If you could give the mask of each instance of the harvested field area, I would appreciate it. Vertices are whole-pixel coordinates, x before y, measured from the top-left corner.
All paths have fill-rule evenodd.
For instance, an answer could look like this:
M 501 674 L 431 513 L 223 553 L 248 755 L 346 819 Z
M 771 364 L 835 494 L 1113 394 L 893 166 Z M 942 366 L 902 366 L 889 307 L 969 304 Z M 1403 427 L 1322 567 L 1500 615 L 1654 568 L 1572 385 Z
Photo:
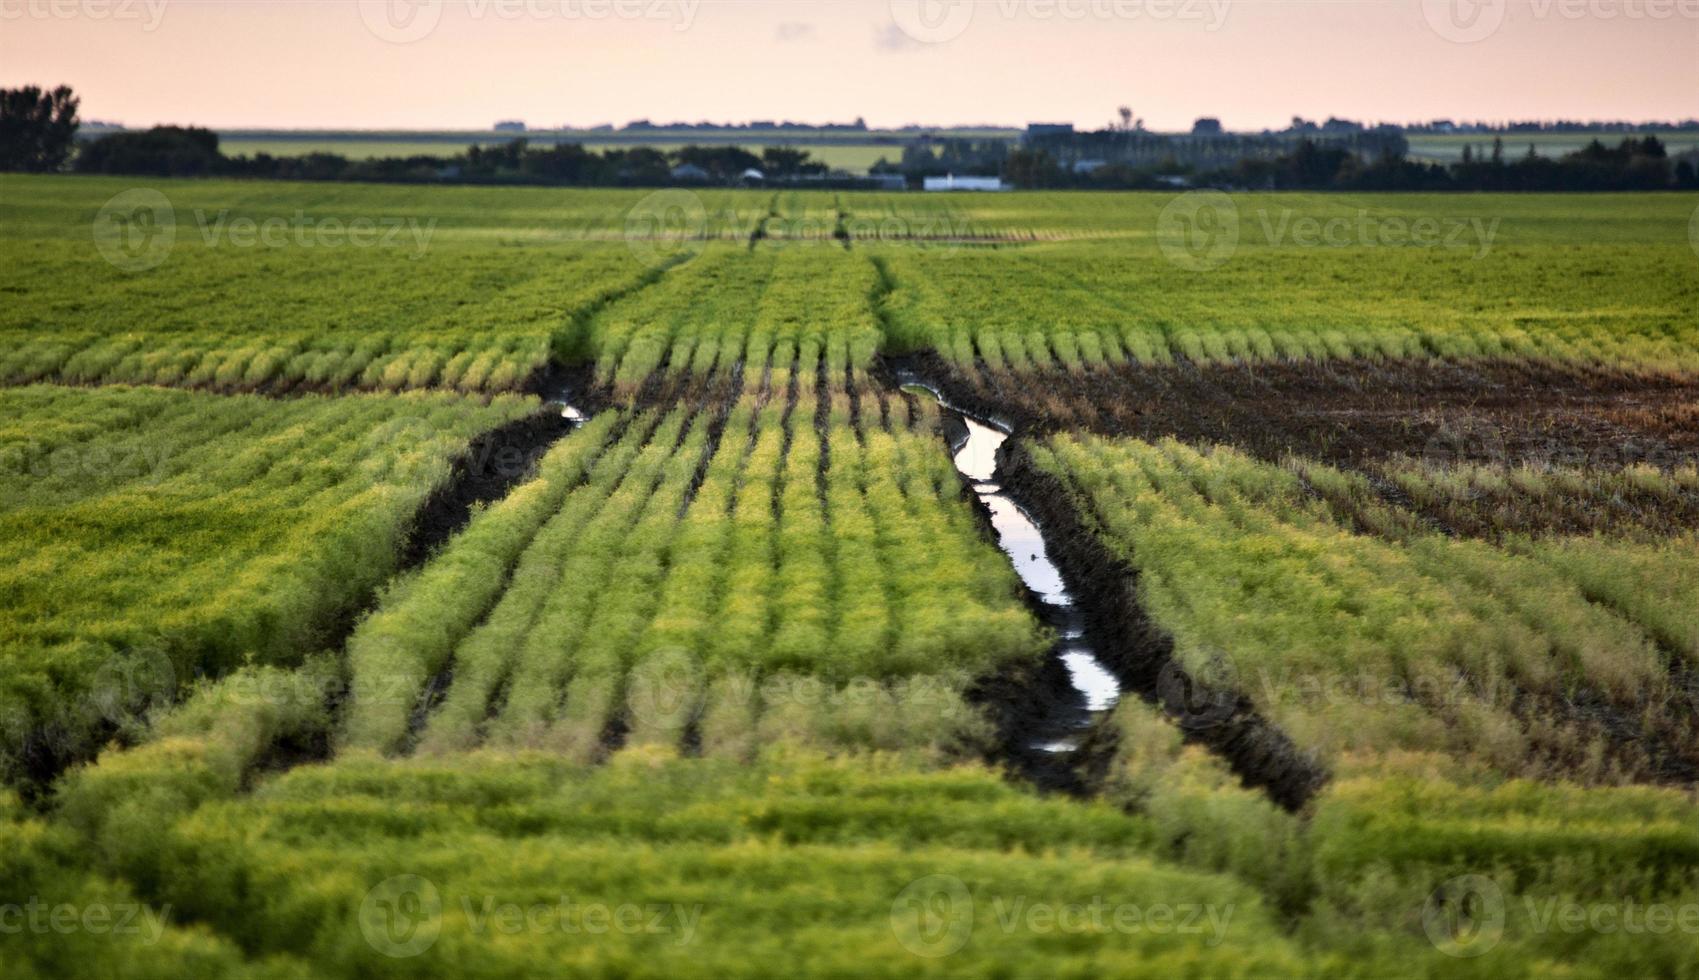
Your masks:
M 1170 437 L 1192 442 L 1232 444 L 1268 461 L 1292 452 L 1346 466 L 1403 456 L 1438 463 L 1677 467 L 1699 461 L 1699 383 L 1688 374 L 1663 378 L 1518 360 L 1350 360 L 1254 365 L 1150 365 L 1077 373 L 1054 372 L 1036 377 L 995 372 L 952 373 L 936 358 L 899 359 L 893 367 L 951 381 L 951 398 L 1035 432 L 1082 430 L 1149 440 Z

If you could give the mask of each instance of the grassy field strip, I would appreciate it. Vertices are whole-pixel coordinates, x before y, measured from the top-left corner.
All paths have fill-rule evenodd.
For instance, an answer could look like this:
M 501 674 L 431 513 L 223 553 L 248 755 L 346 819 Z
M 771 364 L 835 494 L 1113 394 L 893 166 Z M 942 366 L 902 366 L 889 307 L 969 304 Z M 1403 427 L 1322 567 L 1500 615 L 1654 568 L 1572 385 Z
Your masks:
M 566 553 L 572 542 L 594 524 L 598 510 L 623 476 L 610 464 L 642 441 L 648 425 L 639 424 L 623 443 L 596 464 L 570 506 L 563 506 L 541 526 L 532 542 L 521 555 L 499 599 L 484 620 L 456 646 L 453 654 L 454 680 L 420 736 L 419 752 L 438 753 L 474 746 L 489 713 L 491 700 L 511 681 L 527 637 L 554 596 L 573 587 L 562 580 Z
M 640 293 L 633 302 L 614 305 L 592 324 L 592 349 L 598 357 L 598 382 L 614 386 L 615 392 L 629 397 L 661 365 L 675 342 L 701 344 L 705 364 L 710 370 L 718 360 L 721 347 L 730 355 L 743 347 L 741 332 L 747 328 L 749 314 L 765 288 L 773 257 L 763 252 L 758 258 L 743 250 L 716 247 L 669 274 L 658 286 Z M 691 356 L 683 357 L 683 364 L 692 364 Z
M 1546 534 L 1561 530 L 1573 533 L 1606 533 L 1614 537 L 1662 538 L 1699 526 L 1699 465 L 1689 463 L 1664 469 L 1641 463 L 1614 470 L 1566 465 L 1520 465 L 1513 467 L 1472 464 L 1439 466 L 1430 461 L 1392 459 L 1376 467 L 1376 472 L 1409 496 L 1412 507 L 1441 527 L 1463 534 L 1497 540 L 1521 534 Z M 1352 498 L 1352 488 L 1342 488 L 1346 502 Z
M 734 376 L 741 369 L 745 390 L 786 387 L 787 378 L 769 379 L 771 371 L 788 371 L 799 352 L 812 364 L 817 350 L 824 355 L 828 384 L 862 383 L 881 342 L 879 323 L 870 302 L 878 277 L 870 261 L 833 250 L 807 248 L 790 250 L 765 246 L 752 250 L 711 248 L 628 301 L 614 304 L 592 322 L 588 353 L 597 360 L 596 378 L 620 396 L 630 397 L 654 375 L 683 380 Z
M 717 414 L 674 409 L 652 434 L 646 423 L 629 426 L 621 442 L 589 463 L 597 448 L 576 435 L 554 451 L 583 461 L 559 471 L 569 484 L 586 464 L 586 481 L 569 489 L 548 476 L 481 516 L 434 561 L 395 587 L 349 643 L 355 690 L 340 745 L 346 750 L 409 751 L 409 719 L 428 707 L 416 749 L 435 756 L 481 745 L 547 749 L 585 762 L 599 757 L 610 738 L 747 758 L 757 745 L 814 744 L 827 748 L 949 746 L 984 734 L 960 693 L 969 680 L 1001 663 L 1037 657 L 1046 641 L 1019 604 L 1013 571 L 982 540 L 936 440 L 937 412 L 904 399 L 840 389 L 822 404 L 818 382 L 826 368 L 818 344 L 808 343 L 799 361 L 782 338 L 774 347 L 791 360 L 765 373 L 776 388 L 744 393 Z M 493 557 L 497 571 L 470 588 L 467 575 Z M 448 682 L 440 703 L 421 702 L 436 677 Z
M 154 842 L 146 848 L 99 808 L 124 781 L 108 764 L 86 772 L 65 796 L 61 855 L 72 840 L 96 841 L 99 866 L 133 875 L 150 902 L 172 904 L 175 922 L 198 923 L 199 945 L 156 952 L 148 961 L 180 964 L 193 954 L 227 967 L 239 961 L 288 976 L 308 957 L 321 976 L 394 969 L 396 962 L 360 939 L 360 897 L 403 865 L 441 890 L 445 917 L 430 960 L 503 970 L 540 962 L 595 971 L 606 961 L 625 975 L 673 975 L 708 965 L 728 975 L 757 975 L 776 967 L 908 976 L 935 934 L 893 928 L 893 902 L 942 876 L 961 881 L 983 907 L 950 966 L 1068 961 L 1094 971 L 1202 969 L 1290 974 L 1301 971 L 1305 955 L 1280 934 L 1273 912 L 1253 888 L 1224 876 L 1187 870 L 1153 857 L 1151 825 L 1108 806 L 1037 799 L 976 766 L 943 771 L 892 755 L 829 761 L 804 752 L 758 765 L 679 759 L 650 748 L 628 750 L 595 770 L 543 755 L 490 753 L 395 762 L 356 759 L 296 769 L 249 796 L 213 798 L 147 823 Z M 1060 933 L 1034 948 L 1028 930 L 999 928 L 991 910 L 1014 902 L 1062 905 L 1081 895 L 1140 906 L 1214 907 L 1211 943 L 1169 927 Z M 571 930 L 543 931 L 517 945 L 477 917 L 480 901 L 558 903 L 563 880 L 575 905 L 623 903 L 678 911 L 663 929 L 610 930 L 591 945 Z M 63 894 L 68 875 L 53 876 L 52 852 L 37 846 L 29 870 L 47 895 Z M 255 929 L 247 912 L 260 894 L 291 912 L 268 930 Z M 100 950 L 46 950 L 76 965 Z M 756 935 L 776 929 L 790 937 L 779 947 L 763 946 Z M 13 822 L 14 834 L 35 831 L 28 822 Z
M 1033 451 L 1039 466 L 1068 482 L 1110 548 L 1140 573 L 1140 599 L 1156 623 L 1174 635 L 1177 656 L 1193 675 L 1243 691 L 1299 743 L 1339 766 L 1356 757 L 1427 751 L 1504 774 L 1609 781 L 1691 770 L 1699 752 L 1691 737 L 1691 711 L 1671 688 L 1672 663 L 1660 652 L 1650 622 L 1590 601 L 1600 575 L 1581 571 L 1593 557 L 1629 549 L 1587 537 L 1501 547 L 1417 530 L 1420 523 L 1386 514 L 1367 523 L 1402 530 L 1396 537 L 1352 533 L 1325 501 L 1308 496 L 1291 469 L 1262 464 L 1222 447 L 1203 454 L 1174 442 L 1159 444 L 1060 436 Z M 1688 586 L 1648 590 L 1694 606 L 1689 568 L 1699 561 L 1691 542 L 1678 540 L 1656 551 L 1659 566 Z M 1294 464 L 1325 495 L 1347 495 L 1348 478 L 1318 465 Z M 1619 725 L 1644 733 L 1645 745 L 1610 737 Z M 1570 565 L 1524 556 L 1529 552 L 1568 556 Z M 1585 691 L 1585 710 L 1573 707 Z
M 542 463 L 539 478 L 481 514 L 428 565 L 387 589 L 378 609 L 359 624 L 347 647 L 353 682 L 353 702 L 345 719 L 342 744 L 352 749 L 394 751 L 406 737 L 411 715 L 427 684 L 452 654 L 453 644 L 476 625 L 502 593 L 510 570 L 528 543 L 593 462 L 591 486 L 603 468 L 597 456 L 619 417 L 609 413 L 593 428 L 586 428 L 551 451 Z M 649 436 L 647 420 L 637 420 L 610 455 L 616 462 L 613 475 L 623 475 L 625 458 Z
M 422 876 L 442 898 L 442 962 L 619 962 L 622 972 L 690 953 L 693 962 L 753 963 L 744 927 L 786 932 L 785 961 L 833 964 L 840 943 L 857 942 L 858 970 L 900 972 L 949 940 L 951 968 L 1026 956 L 1085 956 L 1096 972 L 1185 963 L 1278 976 L 1381 975 L 1393 969 L 1454 976 L 1458 959 L 1429 940 L 1422 914 L 1437 885 L 1470 874 L 1497 893 L 1507 913 L 1502 933 L 1475 934 L 1494 976 L 1541 976 L 1563 961 L 1590 975 L 1668 975 L 1693 955 L 1691 935 L 1552 930 L 1540 917 L 1568 905 L 1648 908 L 1694 901 L 1699 835 L 1690 793 L 1646 787 L 1596 788 L 1441 774 L 1431 756 L 1396 755 L 1327 788 L 1304 821 L 1273 807 L 1136 698 L 1115 709 L 1119 736 L 1100 802 L 1041 800 L 974 766 L 942 769 L 911 756 L 865 753 L 829 761 L 805 749 L 774 747 L 753 763 L 679 759 L 665 746 L 630 747 L 592 770 L 550 754 L 481 751 L 409 760 L 348 759 L 298 767 L 244 792 L 245 776 L 271 742 L 327 726 L 323 702 L 240 698 L 273 669 L 211 685 L 163 721 L 140 749 L 110 752 L 65 782 L 51 825 L 0 807 L 12 876 L 48 898 L 131 894 L 175 910 L 166 941 L 135 951 L 143 964 L 203 962 L 293 976 L 296 956 L 309 956 L 320 976 L 395 963 L 361 938 L 362 897 L 399 873 Z M 572 880 L 571 902 L 699 908 L 688 943 L 675 930 L 618 932 L 590 947 L 570 931 L 527 931 L 525 945 L 490 931 L 479 902 L 557 903 L 560 880 Z M 1014 900 L 1165 907 L 1217 903 L 1217 930 L 1201 945 L 1198 934 L 1144 928 L 1053 932 L 996 928 Z M 955 879 L 974 897 L 969 929 L 905 933 L 902 899 L 919 885 L 956 890 Z M 88 965 L 126 947 L 106 940 L 24 949 L 25 962 Z M 255 929 L 255 901 L 291 911 Z
M 1220 267 L 1197 273 L 1178 266 L 1152 245 L 1068 245 L 1018 250 L 874 249 L 891 268 L 898 287 L 889 302 L 888 350 L 936 349 L 967 374 L 1094 368 L 1123 362 L 1164 363 L 1179 358 L 1198 364 L 1402 357 L 1525 358 L 1644 371 L 1690 373 L 1695 369 L 1690 256 L 1674 234 L 1667 241 L 1622 239 L 1578 226 L 1568 243 L 1548 240 L 1524 204 L 1495 201 L 1481 211 L 1503 215 L 1505 237 L 1484 250 L 1373 247 L 1322 248 L 1244 241 Z M 1681 203 L 1672 199 L 1635 201 L 1628 210 L 1674 228 Z M 1267 200 L 1287 218 L 1306 201 Z
M 250 657 L 262 663 L 290 663 L 332 639 L 328 632 L 393 572 L 421 505 L 449 479 L 452 461 L 477 434 L 536 411 L 536 402 L 506 396 L 486 405 L 444 394 L 274 401 L 116 387 L 95 392 L 33 387 L 0 391 L 7 421 L 0 429 L 5 567 L 0 654 L 7 664 L 1 698 L 6 776 L 82 755 L 117 724 L 133 724 L 143 710 L 169 701 L 193 678 L 223 674 Z
M 174 243 L 158 265 L 133 270 L 107 262 L 88 239 L 98 208 L 132 181 L 7 176 L 0 246 L 8 301 L 0 311 L 0 384 L 48 380 L 153 383 L 235 390 L 395 390 L 425 386 L 489 393 L 522 387 L 555 355 L 597 360 L 599 378 L 629 394 L 657 367 L 696 378 L 766 359 L 764 321 L 783 337 L 788 317 L 829 326 L 821 342 L 834 349 L 844 329 L 848 367 L 865 366 L 876 352 L 940 351 L 969 377 L 1181 361 L 1205 365 L 1401 358 L 1525 360 L 1663 374 L 1699 374 L 1691 250 L 1683 235 L 1692 202 L 1679 195 L 1234 195 L 1238 237 L 1219 265 L 1193 270 L 1158 231 L 1172 194 L 1033 194 L 962 197 L 822 192 L 681 191 L 659 202 L 640 192 L 314 185 L 258 182 L 159 182 L 178 219 Z M 340 237 L 359 219 L 395 223 L 407 233 L 388 245 L 353 247 Z M 868 255 L 884 261 L 896 285 L 879 318 L 871 315 Z M 231 222 L 283 222 L 273 243 L 232 239 Z M 955 247 L 951 240 L 1043 240 L 1098 235 L 1118 237 L 1002 248 Z M 681 209 L 682 227 L 657 222 L 669 201 Z M 1418 223 L 1439 229 L 1426 245 L 1407 240 Z M 767 233 L 754 250 L 743 249 L 761 216 Z M 1345 228 L 1326 241 L 1293 229 Z M 829 240 L 842 231 L 854 254 Z
M 688 502 L 691 478 L 714 448 L 709 439 L 712 421 L 708 413 L 697 413 L 690 421 L 687 435 L 676 452 L 654 471 L 653 492 L 623 533 L 599 543 L 592 536 L 579 542 L 606 556 L 596 574 L 572 578 L 573 584 L 595 599 L 583 618 L 577 640 L 548 650 L 556 668 L 549 684 L 526 684 L 522 689 L 548 701 L 541 717 L 503 713 L 498 722 L 518 734 L 521 741 L 555 750 L 567 758 L 592 759 L 602 750 L 604 732 L 621 712 L 628 661 L 639 633 L 650 619 L 665 570 L 663 563 L 678 530 L 680 512 Z M 540 732 L 535 727 L 539 721 L 547 725 Z

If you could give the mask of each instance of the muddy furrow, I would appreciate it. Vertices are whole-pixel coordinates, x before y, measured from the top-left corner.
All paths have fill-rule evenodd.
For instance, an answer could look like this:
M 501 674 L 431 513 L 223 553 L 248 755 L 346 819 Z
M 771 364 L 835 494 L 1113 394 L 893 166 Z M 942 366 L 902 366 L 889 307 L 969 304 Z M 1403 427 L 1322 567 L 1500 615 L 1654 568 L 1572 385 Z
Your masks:
M 1242 693 L 1211 688 L 1188 676 L 1175 659 L 1172 640 L 1141 610 L 1136 597 L 1137 572 L 1110 554 L 1084 524 L 1062 484 L 1036 467 L 1019 444 L 1012 440 L 1000 452 L 998 471 L 1005 489 L 1044 527 L 1053 558 L 1081 607 L 1100 656 L 1128 690 L 1136 693 L 1175 719 L 1187 737 L 1221 755 L 1246 785 L 1264 790 L 1278 805 L 1297 811 L 1329 780 L 1329 773 L 1260 713 Z

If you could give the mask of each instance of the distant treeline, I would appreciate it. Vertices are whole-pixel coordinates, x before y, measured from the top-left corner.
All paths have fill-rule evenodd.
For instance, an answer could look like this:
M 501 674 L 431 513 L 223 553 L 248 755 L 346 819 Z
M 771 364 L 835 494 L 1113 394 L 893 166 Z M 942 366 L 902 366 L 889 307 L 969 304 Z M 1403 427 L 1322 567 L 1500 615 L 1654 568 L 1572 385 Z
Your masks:
M 1466 146 L 1462 160 L 1449 164 L 1416 162 L 1395 151 L 1367 157 L 1346 147 L 1303 139 L 1275 158 L 1245 158 L 1230 166 L 1211 169 L 1190 168 L 1172 161 L 1151 167 L 1112 162 L 1086 171 L 1064 166 L 1043 149 L 1013 150 L 1004 166 L 1005 179 L 1021 188 L 1148 189 L 1185 185 L 1257 189 L 1465 191 L 1639 191 L 1699 188 L 1699 153 L 1690 152 L 1674 160 L 1657 137 L 1626 138 L 1613 148 L 1596 139 L 1581 149 L 1557 158 L 1538 156 L 1531 147 L 1526 157 L 1507 158 L 1502 140 L 1495 140 L 1490 153 L 1478 157 Z
M 230 157 L 221 153 L 217 134 L 202 128 L 168 126 L 145 131 L 116 133 L 84 144 L 72 162 L 74 172 L 166 176 L 217 176 L 306 180 L 397 182 L 462 182 L 594 186 L 655 186 L 694 182 L 729 184 L 739 182 L 749 170 L 759 170 L 765 178 L 779 180 L 824 177 L 829 169 L 802 150 L 769 146 L 759 156 L 735 146 L 687 146 L 667 153 L 648 147 L 614 148 L 598 153 L 571 142 L 533 148 L 523 137 L 494 147 L 472 146 L 462 153 L 448 156 L 422 155 L 356 160 L 325 152 L 295 157 L 275 157 L 268 154 Z
M 1501 139 L 1477 158 L 1469 147 L 1455 164 L 1425 163 L 1406 159 L 1400 146 L 1383 146 L 1379 156 L 1369 156 L 1353 143 L 1326 143 L 1304 138 L 1286 144 L 1288 151 L 1269 156 L 1264 148 L 1227 166 L 1194 167 L 1170 159 L 1153 164 L 1107 163 L 1085 170 L 1063 165 L 1044 148 L 1004 148 L 999 141 L 954 141 L 918 171 L 995 174 L 1019 188 L 1156 189 L 1178 184 L 1259 189 L 1465 191 L 1625 191 L 1699 188 L 1695 154 L 1672 160 L 1660 139 L 1626 138 L 1613 148 L 1597 140 L 1557 159 L 1534 154 L 1508 158 Z M 223 156 L 215 133 L 199 128 L 157 127 L 151 130 L 110 135 L 83 145 L 71 163 L 75 172 L 164 176 L 218 176 L 330 181 L 499 183 L 565 186 L 663 186 L 682 183 L 738 184 L 749 170 L 759 170 L 766 181 L 823 180 L 829 169 L 804 150 L 770 147 L 758 155 L 734 146 L 687 146 L 667 153 L 645 146 L 594 152 L 572 142 L 533 148 L 522 138 L 494 147 L 472 146 L 459 155 L 354 160 L 322 152 L 299 157 Z
M 1018 145 L 1002 138 L 922 138 L 904 147 L 900 163 L 880 161 L 873 173 L 917 185 L 923 177 L 944 174 L 998 176 L 1019 188 L 1150 189 L 1195 186 L 1265 189 L 1559 191 L 1699 189 L 1699 150 L 1673 159 L 1657 136 L 1628 137 L 1612 148 L 1599 140 L 1558 158 L 1540 157 L 1530 145 L 1526 156 L 1508 158 L 1503 138 L 1495 138 L 1489 151 L 1465 147 L 1461 161 L 1446 164 L 1411 161 L 1400 130 L 1332 119 L 1319 126 L 1296 119 L 1292 133 L 1254 135 L 1225 133 L 1212 126 L 1187 135 L 1149 133 L 1131 123 L 1130 109 L 1120 129 L 1031 133 Z M 273 178 L 298 180 L 654 187 L 681 184 L 801 183 L 821 187 L 869 186 L 877 179 L 834 175 L 804 149 L 768 146 L 759 155 L 734 145 L 691 145 L 668 152 L 643 146 L 592 151 L 575 142 L 533 147 L 522 137 L 494 147 L 470 146 L 463 153 L 354 160 L 336 154 L 225 156 L 216 133 L 203 128 L 170 126 L 119 132 L 76 144 L 78 100 L 66 86 L 49 91 L 30 86 L 0 91 L 0 169 L 156 176 Z

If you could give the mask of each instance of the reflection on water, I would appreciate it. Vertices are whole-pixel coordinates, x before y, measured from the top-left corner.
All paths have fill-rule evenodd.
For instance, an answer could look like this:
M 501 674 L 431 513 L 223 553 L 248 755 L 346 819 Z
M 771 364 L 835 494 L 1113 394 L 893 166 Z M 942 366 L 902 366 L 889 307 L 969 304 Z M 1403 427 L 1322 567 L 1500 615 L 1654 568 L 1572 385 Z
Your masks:
M 1073 606 L 1072 599 L 1063 582 L 1058 569 L 1049 559 L 1043 538 L 1036 525 L 1011 499 L 999 492 L 995 484 L 982 484 L 975 487 L 979 497 L 990 511 L 992 523 L 997 532 L 1001 549 L 1009 556 L 1023 582 L 1045 603 L 1063 607 Z
M 569 389 L 563 389 L 552 398 L 545 402 L 545 407 L 559 411 L 561 417 L 575 426 L 581 425 L 589 420 L 590 416 L 572 404 L 572 396 Z
M 1055 564 L 1050 560 L 1042 532 L 1034 521 L 996 483 L 996 453 L 1010 435 L 953 407 L 936 390 L 919 383 L 904 384 L 902 390 L 936 399 L 943 407 L 958 416 L 967 428 L 967 439 L 954 451 L 954 467 L 972 482 L 975 493 L 988 510 L 1001 549 L 1008 555 L 1021 579 L 1043 604 L 1047 620 L 1060 631 L 1063 641 L 1059 655 L 1087 709 L 1086 726 L 1097 715 L 1112 708 L 1121 693 L 1118 681 L 1103 665 L 1085 638 L 1084 621 Z M 1035 747 L 1050 751 L 1070 751 L 1078 747 L 1077 736 L 1066 739 L 1036 743 Z
M 1071 673 L 1074 686 L 1083 692 L 1086 698 L 1088 710 L 1094 713 L 1106 711 L 1113 707 L 1120 695 L 1120 683 L 1102 664 L 1090 649 L 1079 645 L 1064 647 L 1061 657 Z
M 990 481 L 995 473 L 995 453 L 1007 439 L 1008 435 L 963 415 L 962 420 L 968 428 L 969 436 L 954 456 L 954 464 L 959 471 L 973 481 Z

